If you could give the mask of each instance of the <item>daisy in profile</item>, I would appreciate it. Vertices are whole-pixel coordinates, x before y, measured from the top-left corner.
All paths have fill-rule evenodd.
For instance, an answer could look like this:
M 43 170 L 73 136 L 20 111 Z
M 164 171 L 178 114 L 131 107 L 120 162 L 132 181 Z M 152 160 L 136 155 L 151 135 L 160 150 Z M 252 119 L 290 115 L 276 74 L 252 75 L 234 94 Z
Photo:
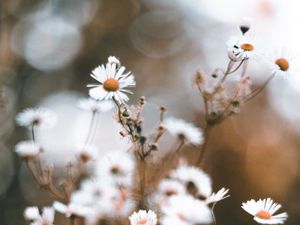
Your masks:
M 168 118 L 164 120 L 164 124 L 163 124 L 166 130 L 172 135 L 184 140 L 186 143 L 190 143 L 195 145 L 199 145 L 203 143 L 204 137 L 203 139 L 203 134 L 201 129 L 196 127 L 192 124 L 185 121 L 181 119 L 173 118 Z
M 283 224 L 285 220 L 286 220 L 288 216 L 286 212 L 275 215 L 273 215 L 275 212 L 281 208 L 281 205 L 274 202 L 273 201 L 273 200 L 269 198 L 261 200 L 260 198 L 258 201 L 252 200 L 245 202 L 247 203 L 242 203 L 242 207 L 245 211 L 254 216 L 254 220 L 259 223 L 262 224 Z
M 99 66 L 93 70 L 91 76 L 100 83 L 98 84 L 91 84 L 87 87 L 92 87 L 89 91 L 89 95 L 93 98 L 97 100 L 109 100 L 114 99 L 120 103 L 125 102 L 129 100 L 128 96 L 124 93 L 128 93 L 132 94 L 133 93 L 125 88 L 136 86 L 136 83 L 134 77 L 130 72 L 124 73 L 126 67 L 122 66 L 118 67 L 115 60 L 110 59 L 108 63 L 104 65 Z
M 256 50 L 256 40 L 255 42 L 254 38 L 251 38 L 244 36 L 240 36 L 242 37 L 233 37 L 228 40 L 226 44 L 227 44 L 227 50 L 228 56 L 232 61 L 237 62 L 251 58 L 253 58 L 252 57 Z
M 49 128 L 54 126 L 56 121 L 56 114 L 49 110 L 44 108 L 29 108 L 17 114 L 16 119 L 17 124 L 21 126 L 30 127 L 34 126 L 46 128 Z
M 54 219 L 54 209 L 50 207 L 44 207 L 42 211 L 42 214 L 40 214 L 38 208 L 36 207 L 27 207 L 24 212 L 24 216 L 26 220 L 28 220 L 32 222 L 31 224 L 34 225 L 53 225 Z
M 41 151 L 41 147 L 37 144 L 31 141 L 20 141 L 15 147 L 15 152 L 21 157 L 25 159 L 32 159 L 37 157 Z
M 218 202 L 224 199 L 229 197 L 231 195 L 227 195 L 229 191 L 229 189 L 221 188 L 223 189 L 221 189 L 216 193 L 212 193 L 205 201 L 207 204 L 214 203 Z
M 129 218 L 130 222 L 130 225 L 156 225 L 157 223 L 157 215 L 151 210 L 145 211 L 147 210 L 139 210 L 138 212 L 134 212 Z
M 90 98 L 85 98 L 78 101 L 78 107 L 84 110 L 96 113 L 99 112 L 106 112 L 110 110 L 114 107 L 114 104 L 110 101 L 98 101 L 94 99 Z

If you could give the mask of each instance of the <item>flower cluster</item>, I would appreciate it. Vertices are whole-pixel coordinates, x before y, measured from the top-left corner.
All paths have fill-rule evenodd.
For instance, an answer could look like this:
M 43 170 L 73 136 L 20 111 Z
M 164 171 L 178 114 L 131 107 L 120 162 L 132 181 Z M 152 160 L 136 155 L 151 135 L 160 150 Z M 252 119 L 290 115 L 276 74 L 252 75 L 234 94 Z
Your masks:
M 213 192 L 212 180 L 208 174 L 198 167 L 182 163 L 175 169 L 168 171 L 168 176 L 159 179 L 157 185 L 153 191 L 148 178 L 148 173 L 151 168 L 148 158 L 160 150 L 160 140 L 167 131 L 179 141 L 179 146 L 171 151 L 168 156 L 156 164 L 161 171 L 160 165 L 174 163 L 169 160 L 177 157 L 179 152 L 184 144 L 190 144 L 195 146 L 204 145 L 199 154 L 201 160 L 207 143 L 207 131 L 209 127 L 222 121 L 230 115 L 237 112 L 241 102 L 256 93 L 250 89 L 251 79 L 246 73 L 249 60 L 255 56 L 256 45 L 246 35 L 250 28 L 250 20 L 244 20 L 240 27 L 242 37 L 229 39 L 228 50 L 229 63 L 226 71 L 219 69 L 212 74 L 213 79 L 219 78 L 212 87 L 208 86 L 203 75 L 197 72 L 195 82 L 204 99 L 207 125 L 204 132 L 192 124 L 180 119 L 170 117 L 165 119 L 166 107 L 160 107 L 157 125 L 154 132 L 150 135 L 144 135 L 142 112 L 146 103 L 145 97 L 141 97 L 136 105 L 127 105 L 129 88 L 135 86 L 135 79 L 131 72 L 125 73 L 125 68 L 116 57 L 109 57 L 107 63 L 94 69 L 91 76 L 100 83 L 88 85 L 90 98 L 79 100 L 78 105 L 81 109 L 87 111 L 91 116 L 88 133 L 85 142 L 80 144 L 76 149 L 76 162 L 67 165 L 67 175 L 60 184 L 55 184 L 52 175 L 54 168 L 50 165 L 43 165 L 40 155 L 46 150 L 42 147 L 35 135 L 36 129 L 51 127 L 57 119 L 54 113 L 46 109 L 28 109 L 18 114 L 16 120 L 19 125 L 27 127 L 31 132 L 31 140 L 19 142 L 16 146 L 16 153 L 23 159 L 37 184 L 48 191 L 55 199 L 52 207 L 44 208 L 41 215 L 37 207 L 30 207 L 25 209 L 24 216 L 33 225 L 54 225 L 54 209 L 72 220 L 81 219 L 87 225 L 110 224 L 110 220 L 129 219 L 131 225 L 187 225 L 210 224 L 214 219 L 213 210 L 216 203 L 228 197 L 229 189 L 221 188 L 218 192 Z M 99 152 L 99 146 L 94 146 L 93 139 L 97 125 L 96 120 L 98 115 L 103 112 L 107 112 L 114 109 L 114 117 L 120 125 L 120 135 L 128 140 L 131 146 L 125 149 L 117 149 L 104 155 Z M 281 206 L 269 198 L 257 201 L 251 200 L 241 205 L 244 210 L 254 216 L 254 220 L 263 224 L 277 224 L 282 223 L 288 218 L 286 213 L 273 215 Z M 282 57 L 275 60 L 277 67 L 272 69 L 272 76 L 281 72 L 289 71 L 289 61 Z M 228 87 L 225 82 L 228 76 L 236 72 L 242 68 L 233 94 L 228 93 Z M 91 162 L 89 174 L 84 172 L 84 166 Z
M 229 62 L 226 69 L 216 68 L 209 76 L 199 71 L 196 74 L 194 82 L 202 97 L 204 104 L 206 121 L 209 126 L 219 123 L 230 116 L 238 113 L 241 105 L 254 97 L 261 92 L 274 77 L 280 75 L 287 77 L 294 73 L 295 67 L 293 60 L 290 56 L 283 51 L 277 51 L 271 54 L 267 54 L 263 51 L 266 47 L 261 47 L 256 39 L 248 35 L 251 29 L 252 21 L 251 19 L 245 19 L 241 22 L 240 27 L 241 35 L 236 37 L 231 37 L 227 42 L 227 54 Z M 252 79 L 248 72 L 249 61 L 255 60 L 260 63 L 269 68 L 269 77 L 267 77 L 261 88 L 253 89 L 251 87 Z

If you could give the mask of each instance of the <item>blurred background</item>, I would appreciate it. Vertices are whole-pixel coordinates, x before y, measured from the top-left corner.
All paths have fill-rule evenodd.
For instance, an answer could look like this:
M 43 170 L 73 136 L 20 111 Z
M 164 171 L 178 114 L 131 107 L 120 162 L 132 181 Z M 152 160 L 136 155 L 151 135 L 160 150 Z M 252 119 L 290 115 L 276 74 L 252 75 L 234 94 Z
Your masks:
M 289 50 L 296 62 L 300 52 L 300 4 L 298 0 L 125 0 L 25 0 L 1 0 L 0 5 L 0 89 L 1 103 L 0 120 L 0 225 L 26 224 L 23 218 L 23 211 L 26 206 L 36 205 L 41 206 L 49 205 L 52 201 L 46 192 L 37 187 L 21 161 L 14 153 L 14 145 L 19 141 L 27 138 L 26 131 L 15 125 L 15 114 L 25 108 L 43 105 L 57 111 L 60 119 L 58 129 L 39 134 L 40 140 L 52 150 L 47 157 L 51 162 L 64 163 L 57 158 L 57 152 L 63 153 L 66 158 L 74 142 L 87 127 L 85 116 L 76 107 L 76 102 L 80 97 L 87 96 L 88 90 L 85 85 L 93 82 L 89 74 L 95 67 L 106 62 L 108 56 L 114 55 L 136 76 L 137 84 L 130 102 L 135 103 L 141 95 L 146 95 L 148 103 L 145 114 L 146 126 L 154 125 L 157 119 L 156 111 L 159 105 L 164 104 L 168 110 L 168 115 L 176 116 L 195 123 L 200 127 L 204 127 L 203 106 L 197 90 L 192 87 L 192 78 L 198 68 L 206 74 L 218 67 L 225 67 L 228 62 L 226 51 L 226 42 L 231 35 L 239 35 L 238 25 L 243 17 L 253 17 L 255 22 L 249 33 L 267 49 L 279 46 Z M 241 208 L 241 202 L 251 199 L 270 197 L 283 205 L 283 210 L 289 213 L 288 225 L 300 225 L 300 137 L 300 74 L 295 65 L 293 77 L 276 77 L 264 92 L 242 107 L 240 114 L 227 120 L 213 129 L 208 151 L 204 160 L 206 171 L 212 176 L 215 190 L 222 187 L 230 188 L 231 197 L 220 203 L 216 208 L 217 223 L 221 225 L 256 224 Z M 115 128 L 111 126 L 111 115 L 104 115 L 96 140 L 103 145 L 102 149 L 107 151 L 124 145 L 118 136 L 113 142 L 110 137 L 117 133 Z M 254 61 L 250 63 L 249 75 L 253 76 L 253 85 L 260 85 L 267 76 L 266 71 Z M 195 149 L 187 149 L 186 154 L 192 157 L 197 153 Z M 101 135 L 101 129 L 108 131 Z

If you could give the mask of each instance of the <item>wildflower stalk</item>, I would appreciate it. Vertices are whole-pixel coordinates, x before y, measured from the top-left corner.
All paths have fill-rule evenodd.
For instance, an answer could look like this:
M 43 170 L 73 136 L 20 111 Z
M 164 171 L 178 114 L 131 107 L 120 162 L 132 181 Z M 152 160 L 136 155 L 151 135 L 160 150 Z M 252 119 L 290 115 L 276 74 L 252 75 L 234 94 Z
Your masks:
M 90 123 L 88 132 L 85 142 L 84 141 L 84 146 L 88 145 L 92 140 L 93 135 L 92 134 L 96 117 L 97 112 L 94 110 L 92 113 L 92 115 Z
M 140 188 L 139 186 L 140 197 L 138 207 L 140 209 L 146 209 L 146 193 L 145 189 L 146 177 L 146 163 L 145 158 L 142 158 L 139 163 L 139 180 Z
M 203 160 L 205 152 L 207 151 L 207 148 L 209 140 L 213 126 L 208 123 L 207 124 L 204 131 L 204 142 L 201 149 L 200 153 L 196 162 L 196 165 L 200 166 Z

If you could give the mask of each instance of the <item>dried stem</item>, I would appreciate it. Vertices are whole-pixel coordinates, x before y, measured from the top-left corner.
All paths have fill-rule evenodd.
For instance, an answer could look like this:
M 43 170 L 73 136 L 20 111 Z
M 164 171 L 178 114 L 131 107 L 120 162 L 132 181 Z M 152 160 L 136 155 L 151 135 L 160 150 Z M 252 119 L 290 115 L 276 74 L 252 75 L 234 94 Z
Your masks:
M 145 159 L 141 159 L 139 163 L 139 181 L 140 186 L 139 188 L 140 196 L 139 203 L 138 205 L 139 209 L 146 209 L 146 193 L 145 189 L 146 175 L 146 163 Z
M 199 156 L 196 162 L 196 165 L 200 166 L 204 157 L 205 152 L 207 151 L 207 147 L 208 143 L 212 128 L 213 128 L 213 125 L 207 124 L 205 129 L 204 131 L 204 135 L 205 137 L 204 142 L 201 149 Z

